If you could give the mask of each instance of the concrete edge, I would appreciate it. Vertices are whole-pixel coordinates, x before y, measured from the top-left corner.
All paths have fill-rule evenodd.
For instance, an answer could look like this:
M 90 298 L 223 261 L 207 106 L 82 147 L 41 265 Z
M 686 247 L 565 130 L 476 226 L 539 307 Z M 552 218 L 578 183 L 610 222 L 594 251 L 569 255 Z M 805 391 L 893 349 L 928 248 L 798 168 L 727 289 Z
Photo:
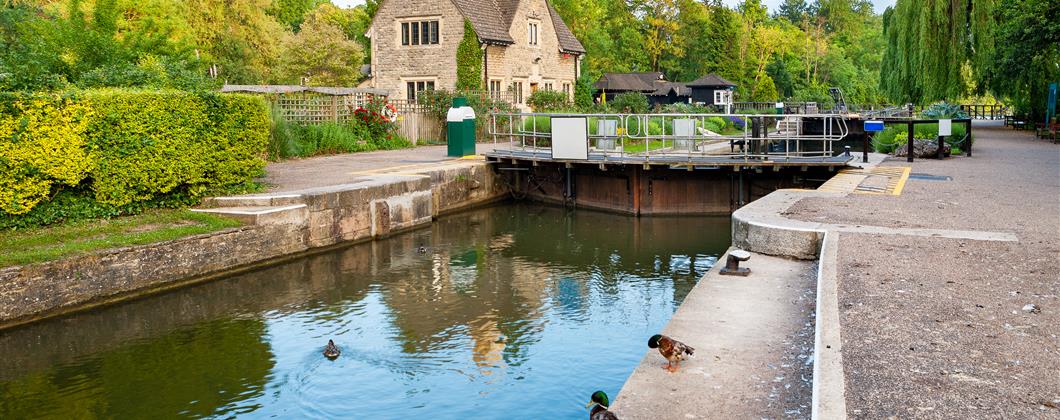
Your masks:
M 841 349 L 841 329 L 838 296 L 838 274 L 837 270 L 839 233 L 830 232 L 825 234 L 818 267 L 815 327 L 814 362 L 812 385 L 811 419 L 837 419 L 846 417 L 845 380 Z

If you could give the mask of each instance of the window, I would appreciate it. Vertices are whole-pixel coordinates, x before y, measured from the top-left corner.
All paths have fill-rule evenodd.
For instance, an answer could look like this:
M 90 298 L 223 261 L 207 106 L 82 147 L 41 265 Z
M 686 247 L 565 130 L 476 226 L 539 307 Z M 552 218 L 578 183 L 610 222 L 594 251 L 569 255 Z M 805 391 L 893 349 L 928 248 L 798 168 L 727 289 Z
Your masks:
M 539 45 L 539 41 L 538 37 L 539 31 L 539 23 L 532 21 L 528 25 L 528 35 L 529 45 L 535 46 Z
M 730 104 L 732 96 L 731 95 L 731 91 L 725 90 L 714 90 L 714 105 L 721 105 Z
M 489 91 L 491 95 L 494 99 L 499 99 L 501 94 L 501 90 L 502 80 L 489 80 Z
M 569 96 L 570 95 L 571 85 L 572 84 L 564 82 L 563 84 L 562 82 L 562 91 L 565 95 Z
M 435 20 L 425 21 L 407 22 L 401 23 L 401 45 L 407 46 L 412 45 L 434 45 L 439 44 L 440 36 L 439 21 Z
M 418 93 L 426 90 L 434 90 L 435 86 L 434 81 L 410 81 L 406 83 L 407 87 L 407 99 L 410 101 L 417 101 Z
M 519 104 L 523 104 L 523 82 L 513 82 L 513 89 L 514 99 L 515 103 Z
M 553 83 L 549 82 L 548 83 L 544 83 L 544 90 L 551 91 L 555 90 L 554 89 Z

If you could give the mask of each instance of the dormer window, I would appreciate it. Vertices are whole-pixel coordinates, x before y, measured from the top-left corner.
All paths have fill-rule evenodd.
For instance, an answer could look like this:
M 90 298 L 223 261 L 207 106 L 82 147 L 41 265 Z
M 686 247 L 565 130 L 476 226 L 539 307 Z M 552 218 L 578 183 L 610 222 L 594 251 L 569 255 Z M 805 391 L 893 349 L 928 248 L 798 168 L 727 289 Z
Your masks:
M 529 45 L 534 46 L 539 46 L 539 21 L 531 20 L 528 24 L 528 41 Z
M 406 46 L 431 45 L 439 44 L 440 40 L 439 29 L 439 20 L 419 20 L 417 21 L 402 22 L 400 31 L 401 45 Z

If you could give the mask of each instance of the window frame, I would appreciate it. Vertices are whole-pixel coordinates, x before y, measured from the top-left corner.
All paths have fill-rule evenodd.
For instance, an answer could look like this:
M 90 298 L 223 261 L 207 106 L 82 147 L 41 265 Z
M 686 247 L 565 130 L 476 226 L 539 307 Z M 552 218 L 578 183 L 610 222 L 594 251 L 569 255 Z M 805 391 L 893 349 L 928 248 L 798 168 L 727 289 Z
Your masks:
M 427 17 L 419 17 L 401 18 L 396 20 L 398 33 L 397 42 L 403 47 L 428 47 L 440 45 L 443 41 L 441 33 L 441 23 L 443 19 L 439 16 L 431 16 Z
M 535 47 L 540 47 L 540 20 L 530 19 L 528 21 L 528 45 Z
M 437 85 L 437 78 L 410 78 L 404 79 L 401 80 L 405 83 L 406 100 L 410 102 L 418 102 L 419 93 L 426 90 L 435 90 Z

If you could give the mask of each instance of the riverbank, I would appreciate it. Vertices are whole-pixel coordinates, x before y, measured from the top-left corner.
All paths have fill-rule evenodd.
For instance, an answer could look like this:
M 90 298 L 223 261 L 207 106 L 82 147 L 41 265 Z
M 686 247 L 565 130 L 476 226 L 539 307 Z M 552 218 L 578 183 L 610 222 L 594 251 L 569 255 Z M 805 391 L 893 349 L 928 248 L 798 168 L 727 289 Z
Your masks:
M 812 403 L 812 418 L 963 417 L 1031 417 L 1059 415 L 1060 399 L 1060 343 L 1054 326 L 1060 324 L 1060 208 L 1060 151 L 1054 145 L 1008 129 L 989 125 L 976 127 L 976 157 L 955 157 L 943 161 L 878 159 L 868 169 L 840 175 L 817 191 L 779 190 L 733 213 L 733 246 L 760 253 L 798 259 L 820 259 L 818 270 Z M 668 376 L 646 369 L 663 360 L 650 350 L 642 365 L 627 384 L 614 406 L 629 418 L 651 418 L 663 413 L 692 418 L 733 412 L 726 401 L 747 401 L 735 415 L 768 413 L 763 403 L 776 395 L 766 386 L 752 396 L 730 384 L 741 382 L 750 370 L 705 377 L 696 374 L 723 362 L 713 358 L 688 362 L 683 373 Z M 782 361 L 759 343 L 760 337 L 721 336 L 718 328 L 681 328 L 687 322 L 712 324 L 732 317 L 722 306 L 703 305 L 692 321 L 678 314 L 665 331 L 683 334 L 711 349 L 714 342 L 724 342 L 743 350 L 740 359 L 765 361 L 774 366 Z M 703 279 L 693 292 L 717 289 L 719 282 L 741 284 L 712 274 Z M 790 314 L 778 310 L 765 324 L 784 321 Z M 776 342 L 791 335 L 763 329 Z M 710 396 L 682 397 L 687 387 Z M 783 417 L 807 418 L 811 414 L 792 410 Z M 757 256 L 745 265 L 753 267 Z
M 430 224 L 437 216 L 507 198 L 507 187 L 483 160 L 446 159 L 419 165 L 383 166 L 383 162 L 407 151 L 395 151 L 380 159 L 364 159 L 352 155 L 322 158 L 333 177 L 302 174 L 301 179 L 316 180 L 297 187 L 289 184 L 283 191 L 234 197 L 217 197 L 206 200 L 199 212 L 239 219 L 245 226 L 163 242 L 106 250 L 56 261 L 9 267 L 0 270 L 0 328 L 4 328 L 201 282 L 328 248 L 380 238 Z M 312 164 L 313 159 L 291 162 L 292 166 Z M 347 183 L 341 183 L 343 175 L 351 175 Z M 367 161 L 370 169 L 356 163 Z M 286 173 L 299 173 L 298 168 L 290 169 Z

